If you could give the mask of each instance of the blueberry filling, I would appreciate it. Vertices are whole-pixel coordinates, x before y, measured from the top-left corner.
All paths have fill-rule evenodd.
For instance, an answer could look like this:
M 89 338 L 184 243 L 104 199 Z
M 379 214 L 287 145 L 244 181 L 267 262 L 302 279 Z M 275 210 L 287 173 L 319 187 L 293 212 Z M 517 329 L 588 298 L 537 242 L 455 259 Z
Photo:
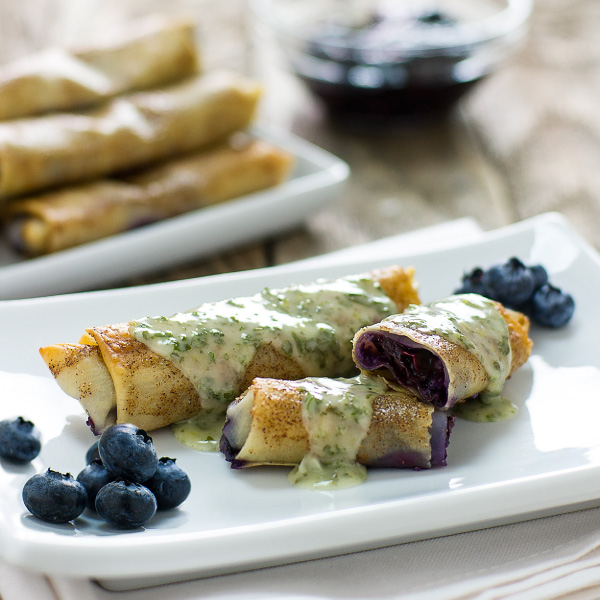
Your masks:
M 445 411 L 439 411 L 435 410 L 432 415 L 432 423 L 430 428 L 431 444 L 431 466 L 447 466 L 447 450 L 450 440 L 450 435 L 455 423 L 455 416 Z
M 241 469 L 248 465 L 247 461 L 234 458 L 240 450 L 240 448 L 234 447 L 230 438 L 234 429 L 234 425 L 231 419 L 228 418 L 223 428 L 220 440 L 220 452 L 224 455 L 226 460 L 231 463 L 231 469 Z
M 372 332 L 366 332 L 360 339 L 355 349 L 356 358 L 361 368 L 372 371 L 382 367 L 387 368 L 397 382 L 418 394 L 425 401 L 431 403 L 437 407 L 445 407 L 448 400 L 447 373 L 442 360 L 431 352 L 416 345 L 406 337 L 400 336 L 393 336 Z

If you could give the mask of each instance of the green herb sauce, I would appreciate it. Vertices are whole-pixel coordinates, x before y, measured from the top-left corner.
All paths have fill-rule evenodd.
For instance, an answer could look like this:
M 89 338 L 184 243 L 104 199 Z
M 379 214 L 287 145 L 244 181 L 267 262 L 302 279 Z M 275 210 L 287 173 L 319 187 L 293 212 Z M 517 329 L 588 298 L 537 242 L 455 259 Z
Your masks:
M 512 354 L 509 339 L 508 325 L 492 301 L 478 294 L 459 294 L 443 300 L 423 305 L 411 305 L 402 314 L 385 319 L 396 322 L 427 334 L 434 334 L 461 346 L 473 354 L 482 364 L 488 376 L 488 382 L 486 393 L 489 397 L 500 394 L 511 369 Z
M 361 375 L 355 378 L 345 379 L 309 378 L 302 380 L 300 389 L 303 395 L 303 423 L 309 438 L 309 450 L 299 465 L 292 470 L 288 477 L 294 485 L 310 489 L 336 489 L 354 486 L 365 481 L 367 474 L 366 468 L 355 461 L 358 450 L 370 426 L 373 400 L 389 389 L 382 379 Z
M 150 317 L 134 321 L 129 326 L 133 337 L 161 356 L 173 362 L 191 381 L 200 395 L 202 407 L 224 415 L 227 406 L 241 391 L 241 381 L 258 348 L 269 343 L 277 350 L 295 360 L 307 372 L 319 376 L 348 376 L 356 369 L 351 356 L 351 341 L 354 334 L 360 327 L 379 321 L 395 311 L 395 305 L 384 293 L 377 282 L 367 276 L 356 276 L 330 281 L 320 281 L 279 290 L 266 289 L 254 296 L 204 304 L 197 309 L 167 317 Z
M 517 414 L 518 410 L 517 406 L 508 399 L 500 395 L 495 394 L 491 395 L 481 394 L 483 395 L 468 399 L 463 402 L 457 404 L 453 407 L 453 411 L 456 416 L 474 422 L 495 422 L 509 419 L 513 417 Z
M 171 428 L 176 438 L 181 444 L 194 450 L 209 452 L 215 452 L 219 450 L 219 442 L 225 421 L 225 416 L 219 411 L 211 411 L 210 409 L 190 419 L 172 425 Z

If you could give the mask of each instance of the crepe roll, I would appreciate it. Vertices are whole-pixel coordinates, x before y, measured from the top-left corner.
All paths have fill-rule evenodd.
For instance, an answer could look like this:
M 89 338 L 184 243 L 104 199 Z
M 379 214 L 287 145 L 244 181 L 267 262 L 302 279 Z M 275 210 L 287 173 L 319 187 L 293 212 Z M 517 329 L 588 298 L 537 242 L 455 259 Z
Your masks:
M 498 397 L 506 379 L 527 361 L 533 344 L 529 336 L 529 320 L 523 313 L 507 309 L 499 303 L 475 294 L 459 294 L 436 302 L 408 307 L 403 313 L 385 318 L 382 322 L 364 327 L 356 333 L 353 342 L 353 354 L 355 362 L 362 371 L 369 372 L 383 371 L 393 380 L 409 389 L 424 401 L 442 409 L 449 409 L 459 402 L 476 395 L 485 395 L 489 398 Z
M 63 391 L 78 399 L 88 414 L 90 428 L 98 434 L 116 422 L 128 422 L 152 430 L 202 414 L 224 415 L 228 405 L 258 377 L 297 379 L 310 376 L 344 377 L 356 373 L 352 357 L 352 336 L 361 326 L 377 322 L 419 300 L 413 269 L 392 266 L 357 275 L 276 289 L 265 288 L 255 295 L 206 303 L 194 309 L 170 316 L 151 316 L 124 323 L 89 328 L 77 344 L 54 344 L 40 349 L 41 355 Z
M 424 469 L 446 465 L 446 451 L 454 419 L 452 415 L 420 401 L 406 389 L 394 389 L 382 378 L 361 375 L 351 378 L 307 378 L 296 381 L 257 378 L 249 388 L 229 406 L 220 444 L 221 450 L 234 469 L 263 465 L 298 465 L 289 475 L 293 482 L 304 487 L 343 487 L 361 482 L 367 475 L 363 467 L 380 467 Z
M 199 59 L 195 41 L 193 24 L 187 21 L 154 17 L 145 20 L 102 45 L 75 49 L 51 48 L 0 67 L 0 120 L 4 120 L 27 117 L 53 111 L 73 110 L 101 102 L 113 96 L 134 90 L 156 87 L 190 76 L 199 70 Z
M 294 161 L 292 155 L 267 142 L 245 136 L 237 135 L 230 140 L 127 177 L 98 180 L 7 202 L 2 215 L 7 238 L 15 250 L 27 256 L 35 256 L 51 253 L 214 204 L 281 184 L 288 176 Z
M 92 110 L 69 113 L 57 113 L 32 119 L 17 120 L 0 123 L 0 199 L 124 171 L 198 149 L 225 138 L 248 125 L 253 119 L 261 91 L 256 82 L 231 73 L 218 71 L 203 75 L 160 89 L 120 96 Z

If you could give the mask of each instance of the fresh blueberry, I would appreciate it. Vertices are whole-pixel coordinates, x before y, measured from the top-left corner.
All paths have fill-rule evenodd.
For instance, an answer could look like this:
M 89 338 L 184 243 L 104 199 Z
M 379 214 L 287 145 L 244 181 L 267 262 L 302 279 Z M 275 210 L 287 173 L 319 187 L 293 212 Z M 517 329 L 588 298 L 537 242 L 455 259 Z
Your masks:
M 550 284 L 545 284 L 538 290 L 534 294 L 531 301 L 531 306 L 530 310 L 532 319 L 541 325 L 553 328 L 559 328 L 566 324 L 571 318 L 574 312 L 575 304 L 573 297 Z
M 19 417 L 13 420 L 4 420 L 0 422 L 0 457 L 6 458 L 18 462 L 29 462 L 38 456 L 41 449 L 40 433 L 32 422 Z
M 99 447 L 99 440 L 98 440 L 88 448 L 85 458 L 86 464 L 90 464 L 94 460 L 100 460 Z
M 104 431 L 99 441 L 99 453 L 104 466 L 117 477 L 134 482 L 142 483 L 151 477 L 157 469 L 158 459 L 151 437 L 143 430 L 131 424 L 117 424 Z
M 143 485 L 123 480 L 119 480 L 109 483 L 101 488 L 97 495 L 95 504 L 97 512 L 110 525 L 119 529 L 129 529 L 139 527 L 148 522 L 154 515 L 157 509 L 157 502 L 151 491 Z
M 547 283 L 548 283 L 549 279 L 548 274 L 545 268 L 541 265 L 534 265 L 529 268 L 534 278 L 534 291 L 537 290 Z
M 462 286 L 455 291 L 456 294 L 473 293 L 486 296 L 486 288 L 484 282 L 484 271 L 479 267 L 477 267 L 469 273 L 465 273 L 462 278 Z
M 187 474 L 180 466 L 176 464 L 176 459 L 165 457 L 159 459 L 157 471 L 144 485 L 155 495 L 157 503 L 158 509 L 165 510 L 177 507 L 187 498 L 191 490 L 191 483 Z
M 105 485 L 115 480 L 115 476 L 105 468 L 100 459 L 94 459 L 77 475 L 77 481 L 85 487 L 87 494 L 87 504 L 88 508 L 95 509 L 95 499 L 100 489 Z
M 78 517 L 86 507 L 87 494 L 83 485 L 75 480 L 70 473 L 63 474 L 49 469 L 45 473 L 35 475 L 28 480 L 23 487 L 22 496 L 26 508 L 35 516 L 42 520 L 53 523 L 66 523 Z
M 498 301 L 510 307 L 519 307 L 529 300 L 533 294 L 535 282 L 534 276 L 531 270 L 527 267 L 517 258 L 514 257 L 509 259 L 506 263 L 492 266 L 485 273 L 483 279 L 486 290 L 486 295 L 490 298 Z

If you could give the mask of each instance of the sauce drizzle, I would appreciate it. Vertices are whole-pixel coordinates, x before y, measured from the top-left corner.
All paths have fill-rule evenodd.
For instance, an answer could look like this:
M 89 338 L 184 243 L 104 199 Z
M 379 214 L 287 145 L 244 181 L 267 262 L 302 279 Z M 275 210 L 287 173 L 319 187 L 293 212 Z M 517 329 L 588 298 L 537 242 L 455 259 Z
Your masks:
M 382 379 L 361 375 L 350 379 L 307 378 L 302 380 L 300 389 L 303 395 L 302 419 L 309 438 L 309 450 L 300 463 L 290 473 L 288 478 L 296 486 L 311 489 L 337 489 L 355 486 L 364 482 L 367 476 L 367 469 L 356 461 L 359 448 L 370 426 L 373 400 L 389 389 Z
M 305 372 L 320 376 L 350 376 L 356 368 L 352 360 L 351 341 L 356 331 L 365 325 L 379 321 L 395 311 L 395 304 L 383 291 L 377 281 L 365 274 L 329 281 L 322 280 L 306 285 L 299 285 L 279 290 L 265 289 L 253 296 L 207 303 L 195 309 L 168 317 L 158 316 L 145 318 L 131 322 L 130 331 L 133 337 L 164 358 L 173 362 L 193 383 L 200 397 L 203 409 L 224 414 L 228 405 L 241 391 L 241 382 L 259 347 L 269 344 L 282 356 L 292 358 Z

